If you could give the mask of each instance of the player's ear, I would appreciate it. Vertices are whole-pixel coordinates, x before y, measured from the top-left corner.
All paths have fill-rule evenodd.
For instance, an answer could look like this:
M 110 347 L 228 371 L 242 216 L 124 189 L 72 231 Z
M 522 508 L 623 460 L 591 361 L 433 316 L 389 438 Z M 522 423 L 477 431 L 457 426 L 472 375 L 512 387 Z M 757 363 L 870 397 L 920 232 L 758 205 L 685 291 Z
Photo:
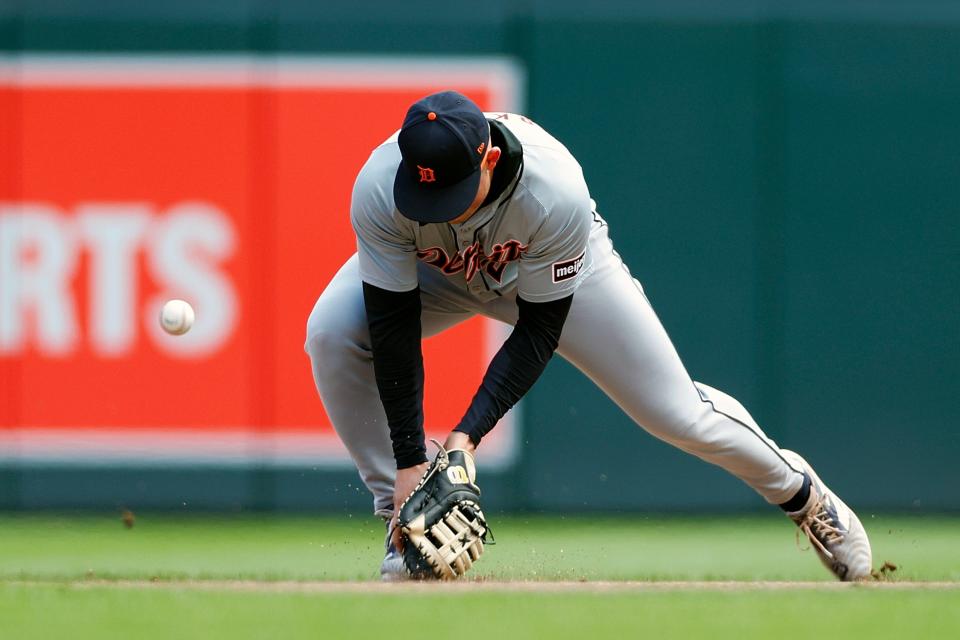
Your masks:
M 493 170 L 497 163 L 501 155 L 501 149 L 498 147 L 490 147 L 484 160 L 485 166 L 488 170 Z

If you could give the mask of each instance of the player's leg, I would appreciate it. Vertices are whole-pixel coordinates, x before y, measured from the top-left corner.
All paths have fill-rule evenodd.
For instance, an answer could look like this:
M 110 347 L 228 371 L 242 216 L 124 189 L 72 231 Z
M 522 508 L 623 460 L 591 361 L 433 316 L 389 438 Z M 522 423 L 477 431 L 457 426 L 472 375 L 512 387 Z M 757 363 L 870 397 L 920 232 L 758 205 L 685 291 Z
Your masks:
M 639 425 L 656 437 L 725 469 L 748 484 L 771 504 L 785 503 L 798 492 L 804 480 L 802 470 L 790 463 L 739 402 L 718 390 L 694 382 L 689 376 L 669 338 L 639 285 L 624 268 L 601 264 L 576 292 L 558 352 L 587 375 Z
M 327 413 L 337 433 L 350 453 L 364 483 L 374 496 L 374 509 L 380 515 L 392 514 L 394 480 L 396 468 L 388 426 L 375 381 L 370 344 L 356 254 L 343 265 L 320 297 L 309 316 L 305 349 L 310 357 L 315 384 Z M 421 288 L 422 312 L 421 321 L 423 337 L 433 336 L 473 315 L 432 294 L 429 288 Z
M 578 289 L 560 342 L 559 352 L 598 384 L 627 414 L 653 435 L 726 470 L 746 482 L 770 503 L 780 505 L 807 533 L 824 563 L 841 579 L 858 579 L 870 576 L 871 560 L 869 541 L 857 517 L 820 480 L 804 460 L 792 452 L 780 449 L 761 429 L 739 401 L 707 385 L 692 381 L 638 282 L 633 279 L 608 240 L 604 229 L 592 239 L 596 268 Z

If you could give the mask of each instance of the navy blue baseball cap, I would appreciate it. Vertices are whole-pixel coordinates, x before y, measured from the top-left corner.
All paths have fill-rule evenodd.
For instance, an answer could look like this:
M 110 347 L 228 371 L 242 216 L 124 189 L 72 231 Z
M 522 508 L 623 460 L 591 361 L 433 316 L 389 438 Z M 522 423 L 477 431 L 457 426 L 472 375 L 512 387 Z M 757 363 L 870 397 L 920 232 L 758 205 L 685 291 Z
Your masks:
M 480 108 L 467 97 L 455 91 L 445 91 L 430 95 L 414 103 L 407 112 L 398 140 L 402 158 L 396 174 L 393 191 L 396 207 L 407 218 L 424 223 L 448 222 L 462 215 L 474 200 L 479 189 L 481 161 L 485 156 L 490 135 L 489 124 Z

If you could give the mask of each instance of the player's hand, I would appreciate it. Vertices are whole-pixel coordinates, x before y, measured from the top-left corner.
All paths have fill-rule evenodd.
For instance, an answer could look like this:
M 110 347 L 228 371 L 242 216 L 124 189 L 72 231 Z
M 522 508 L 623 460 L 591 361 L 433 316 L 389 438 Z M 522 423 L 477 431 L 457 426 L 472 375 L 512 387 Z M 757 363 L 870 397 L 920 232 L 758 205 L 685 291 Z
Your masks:
M 444 448 L 448 451 L 456 449 L 464 450 L 472 454 L 475 454 L 476 447 L 467 434 L 453 430 L 448 436 L 444 444 Z
M 397 525 L 397 519 L 401 506 L 415 489 L 423 475 L 430 465 L 428 461 L 418 465 L 398 470 L 396 475 L 394 497 L 394 513 L 391 523 L 391 540 L 395 548 L 399 551 L 403 552 L 403 543 L 400 529 Z

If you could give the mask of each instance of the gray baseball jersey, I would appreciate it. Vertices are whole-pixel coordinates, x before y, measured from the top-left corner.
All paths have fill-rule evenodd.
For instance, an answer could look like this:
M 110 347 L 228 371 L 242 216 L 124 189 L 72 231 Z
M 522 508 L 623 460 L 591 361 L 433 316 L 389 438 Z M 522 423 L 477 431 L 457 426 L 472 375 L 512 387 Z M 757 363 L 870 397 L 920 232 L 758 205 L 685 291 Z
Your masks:
M 394 206 L 392 186 L 401 157 L 396 133 L 374 150 L 355 182 L 350 216 L 356 232 L 361 280 L 390 291 L 408 291 L 418 286 L 417 260 L 444 274 L 449 280 L 481 301 L 491 300 L 514 290 L 529 302 L 547 302 L 569 296 L 593 267 L 587 241 L 593 219 L 593 207 L 580 165 L 563 145 L 527 117 L 506 113 L 489 113 L 485 115 L 507 127 L 523 146 L 524 168 L 495 201 L 482 208 L 463 224 L 421 224 L 404 217 Z

